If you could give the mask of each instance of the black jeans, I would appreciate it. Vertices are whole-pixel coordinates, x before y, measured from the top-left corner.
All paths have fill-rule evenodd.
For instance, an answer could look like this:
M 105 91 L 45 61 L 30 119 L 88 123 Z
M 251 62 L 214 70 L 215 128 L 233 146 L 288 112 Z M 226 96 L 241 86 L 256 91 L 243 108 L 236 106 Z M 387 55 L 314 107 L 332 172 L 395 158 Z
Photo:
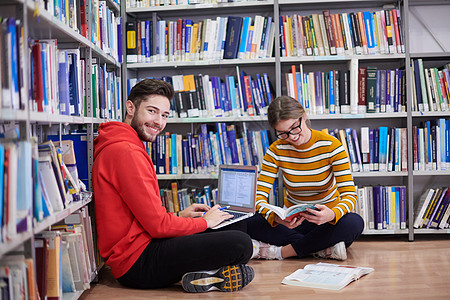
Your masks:
M 243 264 L 247 263 L 251 258 L 253 250 L 251 239 L 246 233 L 240 230 L 233 230 L 231 226 L 244 222 L 239 222 L 226 227 L 222 231 L 214 230 L 208 230 L 202 233 L 191 235 L 165 239 L 153 239 L 146 248 L 134 265 L 124 275 L 117 279 L 123 285 L 134 288 L 146 289 L 166 287 L 181 280 L 182 276 L 188 272 L 208 270 L 214 270 L 226 265 Z
M 247 231 L 251 238 L 274 245 L 283 246 L 291 244 L 299 257 L 304 257 L 323 249 L 330 247 L 339 242 L 344 241 L 347 248 L 359 237 L 363 230 L 364 226 L 364 221 L 358 214 L 352 213 L 348 213 L 341 218 L 335 225 L 328 223 L 318 225 L 305 221 L 300 225 L 294 229 L 290 229 L 281 224 L 273 228 L 259 213 L 247 220 Z

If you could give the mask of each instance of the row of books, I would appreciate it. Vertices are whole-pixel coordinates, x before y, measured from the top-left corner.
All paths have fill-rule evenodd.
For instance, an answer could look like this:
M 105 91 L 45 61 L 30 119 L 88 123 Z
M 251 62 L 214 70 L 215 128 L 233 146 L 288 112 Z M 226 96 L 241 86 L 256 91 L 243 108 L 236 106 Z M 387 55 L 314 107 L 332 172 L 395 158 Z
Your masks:
M 406 186 L 364 186 L 362 187 L 357 187 L 358 197 L 358 204 L 356 211 L 364 220 L 365 226 L 365 230 L 381 230 L 386 229 L 391 230 L 406 229 L 407 225 L 407 211 Z
M 366 11 L 331 14 L 329 10 L 324 10 L 322 14 L 318 13 L 302 16 L 297 14 L 280 16 L 280 37 L 281 53 L 282 57 L 301 56 L 357 55 L 361 55 L 399 53 L 397 54 L 405 53 L 405 48 L 400 9 L 386 10 L 372 12 Z
M 48 217 L 67 208 L 73 203 L 81 200 L 84 195 L 82 191 L 87 189 L 78 181 L 78 176 L 72 141 L 64 141 L 61 146 L 56 142 L 57 147 L 51 141 L 38 145 L 33 141 L 0 141 L 0 148 L 0 238 L 0 242 L 7 242 L 13 240 L 19 233 L 31 231 L 34 224 L 44 221 Z
M 426 171 L 437 170 L 450 170 L 450 119 L 439 118 L 434 120 L 424 121 L 421 126 L 414 125 L 413 128 L 413 169 L 416 170 Z
M 127 39 L 127 63 L 146 62 L 164 62 L 210 60 L 223 59 L 250 59 L 272 57 L 274 38 L 274 23 L 271 17 L 257 15 L 253 17 L 242 17 L 238 16 L 218 17 L 214 19 L 207 19 L 196 22 L 190 19 L 164 20 L 157 21 L 154 25 L 150 20 L 131 21 L 126 23 Z M 153 34 L 153 26 L 155 26 L 156 37 Z M 153 52 L 153 44 L 155 44 L 156 52 Z
M 114 57 L 117 61 L 122 62 L 122 21 L 119 15 L 116 16 L 114 12 L 107 6 L 107 1 L 101 0 L 82 0 L 78 1 L 38 1 L 40 8 L 45 10 L 65 24 L 86 38 L 90 38 L 90 41 L 96 45 L 106 53 Z M 86 9 L 91 9 L 89 21 L 86 17 Z M 90 32 L 88 32 L 88 22 L 90 22 L 89 26 Z
M 159 6 L 175 6 L 188 5 L 215 4 L 219 3 L 238 2 L 255 2 L 258 0 L 126 0 L 126 8 L 141 8 Z M 263 1 L 259 0 L 257 1 Z
M 266 115 L 268 106 L 273 101 L 273 89 L 269 80 L 267 73 L 257 74 L 253 77 L 242 72 L 240 74 L 238 66 L 237 76 L 231 75 L 225 75 L 223 79 L 217 76 L 203 75 L 185 75 L 163 76 L 161 79 L 166 81 L 173 85 L 175 91 L 175 95 L 171 102 L 171 117 L 207 117 L 238 116 L 245 115 L 249 116 L 260 115 Z M 132 86 L 137 83 L 137 79 L 128 79 L 128 94 Z
M 285 73 L 285 77 L 287 94 L 300 102 L 307 112 L 313 115 L 345 113 L 377 113 L 406 112 L 406 79 L 405 70 L 396 69 L 394 70 L 378 70 L 377 67 L 358 67 L 358 76 L 351 77 L 350 71 L 333 70 L 324 72 L 320 71 L 308 72 L 303 72 L 303 65 L 300 64 L 298 73 L 295 65 L 291 65 L 291 72 Z M 352 102 L 351 91 L 357 91 L 357 97 Z
M 450 91 L 450 71 L 449 73 L 450 64 L 447 64 L 438 68 L 424 68 L 423 61 L 422 59 L 417 59 L 415 60 L 411 60 L 411 73 L 413 85 L 413 111 L 418 111 L 422 112 L 427 111 L 449 111 Z
M 13 18 L 4 18 L 0 17 L 0 81 L 1 85 L 0 100 L 0 107 L 16 109 L 23 109 L 27 100 L 25 99 L 24 76 L 25 76 L 23 68 L 23 51 L 26 44 L 24 38 L 23 25 L 21 21 Z
M 407 135 L 406 128 L 399 128 L 382 126 L 378 128 L 361 127 L 359 138 L 357 130 L 350 128 L 329 130 L 324 128 L 323 131 L 339 139 L 348 154 L 350 166 L 352 172 L 370 172 L 375 171 L 394 172 L 407 171 Z
M 245 122 L 241 128 L 237 125 L 222 123 L 216 123 L 215 126 L 205 124 L 201 124 L 201 131 L 198 133 L 188 133 L 184 136 L 178 134 L 167 132 L 157 137 L 156 141 L 148 145 L 148 152 L 152 159 L 157 174 L 207 174 L 217 172 L 219 164 L 235 164 L 260 166 L 262 162 L 264 155 L 270 144 L 267 130 L 255 131 L 247 130 Z
M 64 221 L 52 226 L 50 231 L 45 231 L 35 236 L 36 265 L 36 276 L 37 280 L 36 284 L 39 296 L 43 299 L 63 299 L 63 293 L 71 293 L 88 289 L 90 286 L 92 275 L 96 273 L 97 265 L 95 258 L 93 237 L 91 221 L 87 208 L 85 207 L 67 217 Z
M 429 188 L 424 192 L 416 203 L 414 210 L 415 219 L 413 224 L 414 228 L 427 228 L 444 229 L 450 227 L 450 189 L 446 186 L 441 188 Z
M 160 188 L 160 194 L 162 202 L 168 212 L 175 212 L 183 210 L 189 206 L 194 203 L 205 204 L 211 207 L 214 206 L 215 201 L 217 194 L 217 189 L 210 185 L 206 185 L 202 188 L 189 188 L 178 186 L 177 182 L 173 182 L 170 184 L 170 188 Z
M 160 188 L 160 194 L 162 202 L 168 212 L 176 212 L 184 209 L 194 203 L 205 204 L 211 207 L 215 205 L 218 194 L 218 188 L 212 185 L 206 185 L 202 187 L 192 187 L 190 188 L 179 186 L 177 182 L 171 182 L 169 187 Z M 269 195 L 269 202 L 273 204 L 277 204 L 278 179 L 275 180 L 274 187 Z

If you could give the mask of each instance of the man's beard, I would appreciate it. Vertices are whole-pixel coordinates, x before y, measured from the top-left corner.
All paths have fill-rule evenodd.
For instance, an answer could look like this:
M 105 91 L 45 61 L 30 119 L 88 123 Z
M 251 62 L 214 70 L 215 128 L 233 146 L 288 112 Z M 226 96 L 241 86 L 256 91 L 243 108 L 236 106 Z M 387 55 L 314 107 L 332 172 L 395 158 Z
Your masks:
M 154 142 L 156 138 L 157 134 L 153 135 L 146 133 L 144 127 L 145 127 L 144 123 L 140 123 L 138 119 L 136 117 L 134 118 L 133 118 L 130 125 L 137 133 L 139 138 L 143 141 L 150 142 Z

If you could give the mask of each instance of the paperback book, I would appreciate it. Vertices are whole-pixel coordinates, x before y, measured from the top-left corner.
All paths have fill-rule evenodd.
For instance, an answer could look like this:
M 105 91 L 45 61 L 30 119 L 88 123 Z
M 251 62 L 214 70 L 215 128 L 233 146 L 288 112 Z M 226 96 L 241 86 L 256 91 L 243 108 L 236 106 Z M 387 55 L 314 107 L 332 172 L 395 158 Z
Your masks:
M 310 204 L 299 204 L 292 206 L 288 208 L 284 208 L 266 203 L 261 203 L 261 206 L 270 210 L 277 214 L 281 219 L 288 221 L 290 221 L 296 217 L 302 212 L 306 211 L 307 207 L 314 210 L 318 210 L 317 209 L 314 205 Z

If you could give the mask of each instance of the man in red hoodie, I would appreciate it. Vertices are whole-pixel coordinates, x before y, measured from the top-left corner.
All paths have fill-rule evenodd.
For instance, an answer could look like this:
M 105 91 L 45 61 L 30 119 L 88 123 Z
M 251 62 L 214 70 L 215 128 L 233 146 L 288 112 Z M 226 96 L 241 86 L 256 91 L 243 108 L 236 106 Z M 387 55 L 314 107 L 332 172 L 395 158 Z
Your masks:
M 173 87 L 164 81 L 145 79 L 132 88 L 126 104 L 126 114 L 124 123 L 116 122 L 102 123 L 99 127 L 98 136 L 94 142 L 94 164 L 92 170 L 92 177 L 95 200 L 95 214 L 100 254 L 111 268 L 113 276 L 123 285 L 141 289 L 165 287 L 182 280 L 182 287 L 189 292 L 204 292 L 212 290 L 236 291 L 248 284 L 254 277 L 253 269 L 245 264 L 249 261 L 253 250 L 251 239 L 246 233 L 236 230 L 214 231 L 204 231 L 231 217 L 228 213 L 219 210 L 219 205 L 210 208 L 206 205 L 194 204 L 177 214 L 167 213 L 160 198 L 158 183 L 153 163 L 146 151 L 142 141 L 153 142 L 158 134 L 164 129 L 169 115 L 170 100 L 173 96 Z

